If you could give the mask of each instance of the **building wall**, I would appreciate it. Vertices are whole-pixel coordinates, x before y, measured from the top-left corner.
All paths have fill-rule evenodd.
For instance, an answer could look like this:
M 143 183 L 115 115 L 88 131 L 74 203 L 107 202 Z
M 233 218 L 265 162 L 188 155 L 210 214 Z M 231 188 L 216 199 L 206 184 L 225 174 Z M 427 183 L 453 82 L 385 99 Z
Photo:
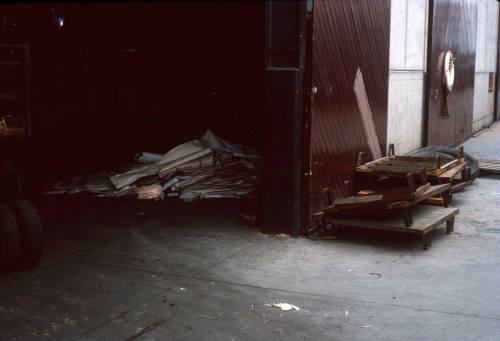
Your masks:
M 473 132 L 476 132 L 487 126 L 493 122 L 494 110 L 494 91 L 489 92 L 489 83 L 490 73 L 496 73 L 496 67 L 498 36 L 498 26 L 499 4 L 497 0 L 479 0 L 478 4 L 477 27 L 476 52 L 475 84 L 474 91 Z
M 388 121 L 387 144 L 394 143 L 397 154 L 401 154 L 409 152 L 422 146 L 424 78 L 426 57 L 428 0 L 392 0 L 391 7 L 390 52 L 388 103 Z

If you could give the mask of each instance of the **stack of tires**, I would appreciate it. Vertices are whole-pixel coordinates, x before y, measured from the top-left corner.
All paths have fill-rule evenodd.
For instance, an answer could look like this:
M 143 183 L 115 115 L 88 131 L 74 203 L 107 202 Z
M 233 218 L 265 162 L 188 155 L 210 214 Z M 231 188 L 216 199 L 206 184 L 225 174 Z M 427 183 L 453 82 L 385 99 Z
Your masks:
M 0 272 L 5 273 L 29 268 L 35 265 L 41 257 L 43 242 L 43 229 L 40 217 L 35 207 L 28 200 L 14 200 L 10 205 L 0 204 Z

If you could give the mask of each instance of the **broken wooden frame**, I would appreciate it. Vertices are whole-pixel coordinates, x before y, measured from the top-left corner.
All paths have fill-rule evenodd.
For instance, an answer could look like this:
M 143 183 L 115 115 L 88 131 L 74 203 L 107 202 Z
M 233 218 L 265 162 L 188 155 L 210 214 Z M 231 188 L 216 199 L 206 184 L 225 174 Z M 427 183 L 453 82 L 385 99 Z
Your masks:
M 390 144 L 388 148 L 388 156 L 366 163 L 365 162 L 363 152 L 359 153 L 355 173 L 353 189 L 356 190 L 357 186 L 368 187 L 364 185 L 357 184 L 357 182 L 367 182 L 370 188 L 373 184 L 374 180 L 381 177 L 392 178 L 400 178 L 411 172 L 424 172 L 429 178 L 430 182 L 434 185 L 447 183 L 451 184 L 451 193 L 456 192 L 461 190 L 472 182 L 471 172 L 464 158 L 464 152 L 463 147 L 459 147 L 459 157 L 454 159 L 443 159 L 439 156 L 431 157 L 401 156 L 395 156 L 394 144 Z M 445 205 L 444 198 L 439 197 L 429 198 L 428 204 L 432 204 Z M 460 174 L 460 180 L 457 179 Z

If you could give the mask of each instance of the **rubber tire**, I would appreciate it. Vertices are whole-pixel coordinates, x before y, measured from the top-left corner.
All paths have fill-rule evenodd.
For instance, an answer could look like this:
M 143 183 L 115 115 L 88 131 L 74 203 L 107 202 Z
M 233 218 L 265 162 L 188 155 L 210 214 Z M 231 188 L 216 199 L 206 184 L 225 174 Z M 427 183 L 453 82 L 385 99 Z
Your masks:
M 0 205 L 0 272 L 5 273 L 16 270 L 20 262 L 21 246 L 20 235 L 18 227 L 16 223 L 14 212 L 8 207 L 4 205 Z
M 32 267 L 40 260 L 42 253 L 44 234 L 43 226 L 37 209 L 36 209 L 32 203 L 26 200 L 17 200 L 12 203 L 13 209 L 19 229 L 19 233 L 21 245 L 20 254 L 20 267 L 24 269 Z

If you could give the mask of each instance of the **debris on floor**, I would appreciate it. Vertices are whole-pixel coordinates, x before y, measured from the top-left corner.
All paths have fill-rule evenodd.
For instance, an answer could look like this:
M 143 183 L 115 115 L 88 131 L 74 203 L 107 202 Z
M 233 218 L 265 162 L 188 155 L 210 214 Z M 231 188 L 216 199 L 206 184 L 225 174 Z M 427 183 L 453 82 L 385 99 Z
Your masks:
M 287 311 L 294 310 L 299 311 L 300 309 L 299 307 L 286 303 L 273 303 L 271 304 L 266 304 L 266 306 L 270 306 L 272 307 L 279 308 L 282 310 Z
M 211 198 L 250 198 L 254 196 L 259 182 L 259 172 L 261 168 L 262 158 L 260 154 L 247 148 L 230 143 L 218 137 L 209 130 L 200 139 L 187 142 L 172 149 L 163 155 L 145 152 L 136 155 L 135 159 L 136 163 L 124 172 L 79 176 L 53 186 L 46 194 L 68 194 L 85 193 L 105 197 L 136 196 L 140 199 L 153 199 L 158 200 L 166 197 L 176 197 L 187 202 Z
M 290 235 L 282 233 L 278 233 L 280 234 L 275 234 L 275 237 L 280 238 L 290 238 Z

